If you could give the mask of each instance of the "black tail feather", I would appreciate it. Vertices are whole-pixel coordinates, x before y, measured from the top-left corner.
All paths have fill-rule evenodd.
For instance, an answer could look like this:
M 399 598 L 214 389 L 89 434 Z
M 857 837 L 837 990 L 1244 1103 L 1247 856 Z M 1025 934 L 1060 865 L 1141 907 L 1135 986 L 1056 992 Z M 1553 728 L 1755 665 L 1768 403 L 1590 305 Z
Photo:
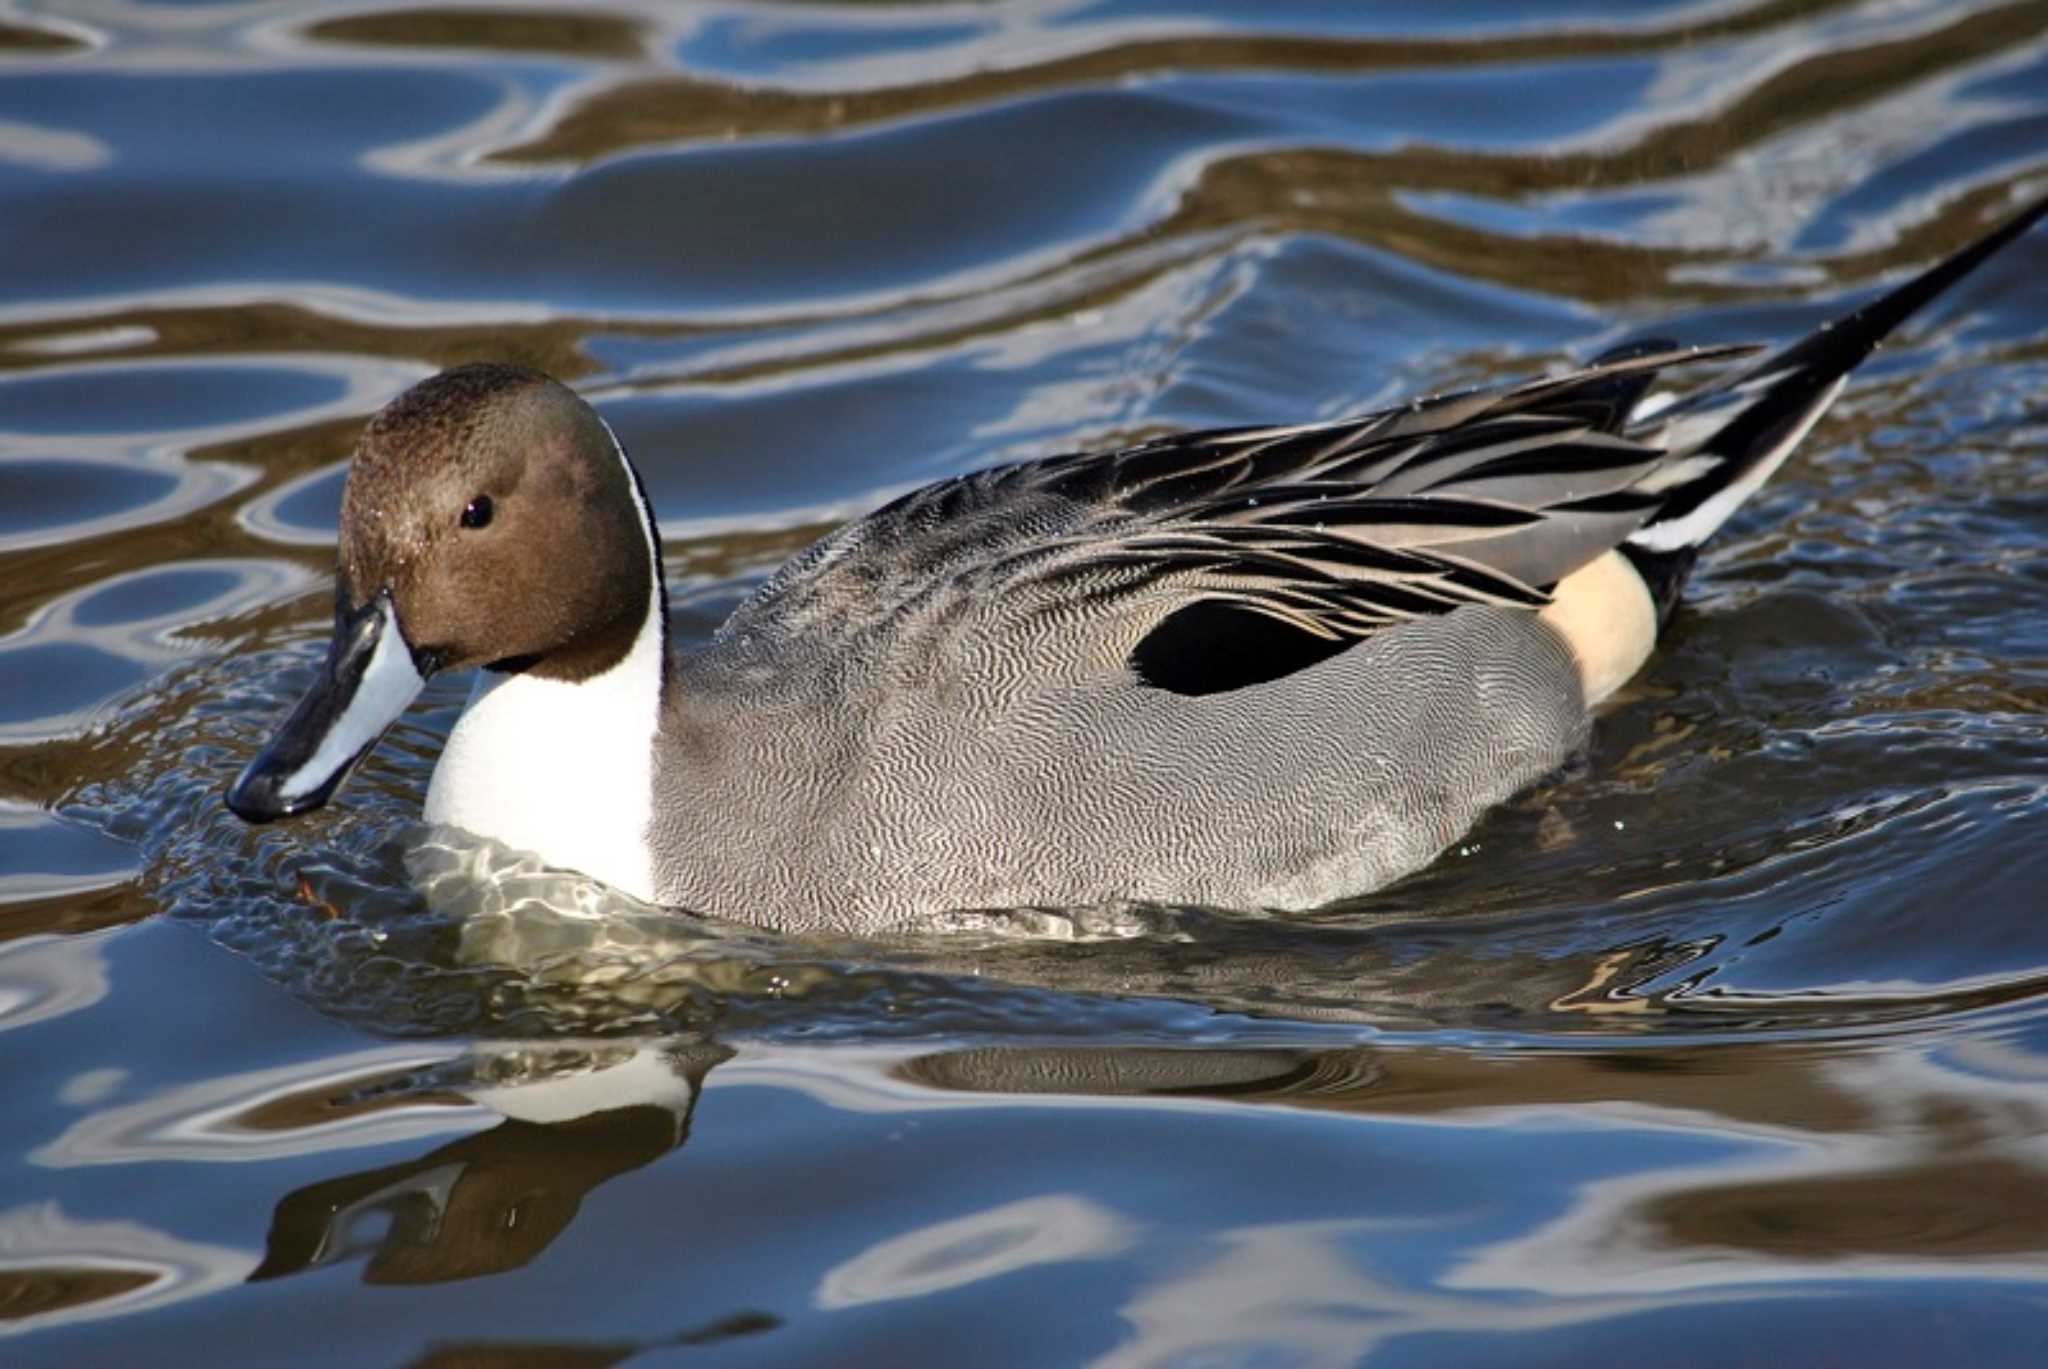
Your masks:
M 1905 320 L 1952 286 L 2048 215 L 2048 197 L 2028 207 L 2000 227 L 1883 296 L 1760 362 L 1749 374 L 1764 375 L 1794 367 L 1810 368 L 1830 379 L 1848 372 L 1866 358 L 1879 342 Z
M 1630 435 L 1669 443 L 1678 455 L 1708 458 L 1698 473 L 1667 490 L 1665 504 L 1632 538 L 1632 548 L 1652 558 L 1700 544 L 1780 463 L 1832 400 L 1842 380 L 1897 326 L 2048 215 L 2048 199 L 2042 199 L 1980 239 L 1871 302 L 1771 354 L 1730 381 L 1692 395 L 1630 429 Z M 1660 578 L 1683 577 L 1685 566 L 1638 564 L 1661 597 Z
M 1596 397 L 1615 416 L 1610 424 L 1603 425 L 1603 430 L 1619 432 L 1661 373 L 1654 370 L 1622 372 L 1597 383 Z M 1607 349 L 1591 359 L 1588 367 L 1598 367 L 1645 357 L 1665 356 L 1683 351 L 1680 343 L 1669 338 L 1655 337 L 1629 342 Z
M 1743 379 L 1789 372 L 1785 381 L 1772 387 L 1768 402 L 1758 402 L 1736 417 L 1711 444 L 1715 451 L 1737 458 L 1742 452 L 1768 450 L 1774 434 L 1788 427 L 1787 418 L 1821 397 L 1834 381 L 1857 367 L 1899 325 L 2048 215 L 2048 198 L 2033 205 L 1996 230 L 1858 310 L 1832 322 L 1759 362 Z

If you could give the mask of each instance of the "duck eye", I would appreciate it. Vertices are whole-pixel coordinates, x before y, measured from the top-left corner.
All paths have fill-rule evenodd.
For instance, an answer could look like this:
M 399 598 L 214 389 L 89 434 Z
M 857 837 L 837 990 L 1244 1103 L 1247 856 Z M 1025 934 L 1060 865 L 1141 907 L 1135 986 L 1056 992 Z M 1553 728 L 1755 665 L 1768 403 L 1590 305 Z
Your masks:
M 461 514 L 460 523 L 464 529 L 479 529 L 488 525 L 492 518 L 493 510 L 492 501 L 488 495 L 479 495 L 470 501 Z

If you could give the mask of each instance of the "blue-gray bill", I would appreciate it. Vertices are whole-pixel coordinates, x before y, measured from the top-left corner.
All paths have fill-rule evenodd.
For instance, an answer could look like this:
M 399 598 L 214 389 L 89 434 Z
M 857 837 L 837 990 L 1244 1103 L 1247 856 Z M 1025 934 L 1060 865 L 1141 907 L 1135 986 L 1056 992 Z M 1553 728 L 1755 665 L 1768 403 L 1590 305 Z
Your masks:
M 228 807 L 251 823 L 264 823 L 314 810 L 324 805 L 363 757 L 418 694 L 433 666 L 406 643 L 388 589 L 354 609 L 338 593 L 335 628 L 321 674 L 264 748 L 227 791 Z

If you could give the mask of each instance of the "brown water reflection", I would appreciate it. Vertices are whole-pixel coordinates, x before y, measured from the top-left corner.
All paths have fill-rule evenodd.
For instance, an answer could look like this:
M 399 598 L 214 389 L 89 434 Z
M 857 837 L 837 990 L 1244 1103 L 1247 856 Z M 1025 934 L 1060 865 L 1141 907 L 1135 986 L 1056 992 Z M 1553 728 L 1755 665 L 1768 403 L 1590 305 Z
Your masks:
M 1689 280 L 1693 299 L 1714 299 L 1732 294 L 1692 268 L 1730 261 L 1727 248 L 1643 248 L 1612 240 L 1590 255 L 1581 235 L 1503 237 L 1408 208 L 1402 197 L 1441 191 L 1503 199 L 1663 185 L 1719 167 L 1792 130 L 1822 125 L 1886 92 L 2023 47 L 2048 30 L 2048 11 L 2022 0 L 1867 45 L 1803 49 L 1795 62 L 1760 65 L 1747 83 L 1698 117 L 1648 123 L 1615 144 L 1521 156 L 1415 144 L 1385 154 L 1303 148 L 1210 161 L 1173 216 L 1146 228 L 1147 237 L 1218 228 L 1327 232 L 1353 238 L 1464 277 L 1516 285 L 1539 279 L 1581 300 L 1614 303 L 1673 293 L 1672 285 Z M 1166 72 L 1269 70 L 1335 72 L 1648 54 L 1808 24 L 1838 3 L 1769 4 L 1668 29 L 1393 42 L 1192 37 L 1125 44 L 1023 68 L 990 70 L 898 88 L 818 92 L 737 86 L 679 76 L 600 85 L 561 114 L 543 135 L 491 153 L 504 161 L 591 163 L 641 147 L 699 140 L 825 132 L 1069 89 L 1100 87 Z M 1955 249 L 1975 235 L 2012 194 L 2003 186 L 1979 187 L 1909 234 L 1823 266 L 1832 281 L 1856 281 Z
M 1609 1053 L 1536 1050 L 1490 1053 L 1438 1048 L 1242 1049 L 1000 1046 L 919 1054 L 869 1048 L 765 1051 L 676 1042 L 428 1054 L 407 1071 L 375 1059 L 316 1081 L 279 1074 L 223 1113 L 218 1093 L 138 1119 L 82 1118 L 82 1135 L 213 1137 L 192 1158 L 234 1158 L 259 1130 L 287 1151 L 334 1155 L 341 1171 L 279 1195 L 253 1280 L 272 1280 L 358 1260 L 367 1284 L 416 1285 L 499 1276 L 535 1261 L 570 1230 L 592 1194 L 722 1126 L 745 1127 L 743 1099 L 762 1085 L 798 1091 L 842 1111 L 915 1121 L 988 1098 L 1069 1106 L 1081 1098 L 1192 1127 L 1214 1108 L 1298 1110 L 1354 1124 L 1357 1145 L 1394 1163 L 1458 1133 L 1515 1128 L 1536 1151 L 1635 1135 L 1645 1163 L 1585 1184 L 1550 1218 L 1471 1245 L 1428 1289 L 1369 1274 L 1346 1249 L 1371 1206 L 1341 1222 L 1244 1228 L 1202 1260 L 1148 1282 L 1125 1314 L 1164 1317 L 1153 1334 L 1191 1350 L 1251 1318 L 1284 1344 L 1334 1335 L 1355 1354 L 1390 1337 L 1473 1318 L 1503 1327 L 1622 1315 L 1810 1279 L 1977 1278 L 2048 1282 L 2048 1096 L 2043 1058 L 1990 1043 L 1934 1039 L 1915 1051 L 1736 1045 Z M 985 1278 L 1020 1261 L 1108 1254 L 1172 1238 L 1164 1216 L 1063 1199 L 1039 1199 L 896 1234 L 822 1273 L 814 1295 L 822 1307 L 854 1307 Z M 131 1277 L 77 1279 L 52 1251 L 11 1272 L 20 1317 L 39 1317 L 141 1286 Z M 351 1148 L 418 1130 L 423 1110 L 451 1109 L 435 1127 L 503 1119 L 399 1162 L 346 1167 Z M 1349 1319 L 1285 1318 L 1272 1297 L 1299 1299 L 1321 1284 L 1342 1291 Z M 1723 1138 L 1721 1157 L 1658 1159 L 1658 1136 Z M 683 1270 L 720 1258 L 714 1237 L 696 1230 L 677 1253 Z M 726 1333 L 774 1329 L 776 1314 L 756 1309 L 720 1320 Z M 1508 1291 L 1562 1300 L 1512 1313 L 1490 1298 Z M 1244 1277 L 1261 1260 L 1282 1279 Z M 373 1130 L 335 1131 L 342 1114 Z
M 405 1369 L 607 1369 L 644 1353 L 717 1346 L 739 1337 L 754 1336 L 777 1328 L 777 1319 L 760 1313 L 742 1313 L 662 1337 L 642 1341 L 544 1342 L 479 1342 L 438 1344 L 407 1364 Z
M 1503 66 L 1577 58 L 1656 54 L 1807 22 L 1846 5 L 1847 0 L 1774 0 L 1737 12 L 1661 26 L 1613 28 L 1577 27 L 1563 33 L 1493 33 L 1480 37 L 1382 39 L 1199 34 L 1141 40 L 1076 52 L 1037 64 L 980 66 L 969 74 L 928 73 L 917 84 L 814 92 L 741 87 L 681 77 L 626 82 L 585 95 L 541 134 L 491 154 L 504 161 L 592 161 L 643 146 L 689 140 L 822 133 L 1024 97 L 1108 85 L 1167 72 L 1282 70 L 1318 74 L 1363 74 L 1407 67 Z
M 511 53 L 546 53 L 569 57 L 620 59 L 646 56 L 642 25 L 627 16 L 566 10 L 462 8 L 448 9 L 424 8 L 358 14 L 315 21 L 302 31 L 305 38 L 321 42 L 380 45 L 409 49 L 452 47 Z
M 1475 1256 L 1452 1282 L 1469 1288 L 1500 1284 L 1565 1293 L 1769 1282 L 1804 1264 L 1826 1265 L 1838 1274 L 1898 1276 L 1905 1266 L 1960 1265 L 1984 1275 L 2048 1281 L 2048 1060 L 1987 1046 L 1962 1046 L 1951 1063 L 1937 1051 L 1845 1053 L 1838 1047 L 1726 1046 L 1598 1055 L 1533 1051 L 1496 1055 L 1459 1051 L 1234 1052 L 992 1048 L 915 1057 L 893 1067 L 894 1077 L 929 1087 L 980 1093 L 1224 1099 L 1453 1125 L 1537 1124 L 1542 1116 L 1605 1117 L 1627 1126 L 1671 1124 L 1742 1137 L 1769 1153 L 1755 1161 L 1645 1172 L 1588 1186 L 1572 1210 L 1534 1232 Z
M 12 22 L 0 23 L 0 51 L 22 54 L 58 53 L 77 51 L 89 46 L 76 36 L 38 27 L 27 26 Z

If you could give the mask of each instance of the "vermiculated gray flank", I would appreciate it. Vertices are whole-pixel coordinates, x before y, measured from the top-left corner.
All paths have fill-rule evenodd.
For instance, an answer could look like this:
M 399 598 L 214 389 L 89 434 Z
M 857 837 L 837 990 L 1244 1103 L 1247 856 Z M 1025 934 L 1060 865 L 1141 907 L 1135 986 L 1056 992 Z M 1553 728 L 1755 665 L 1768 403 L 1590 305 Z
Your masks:
M 813 657 L 817 637 L 718 643 L 679 662 L 657 767 L 654 843 L 662 900 L 773 924 L 876 927 L 940 908 L 1087 904 L 1114 897 L 1300 909 L 1382 884 L 1427 862 L 1485 809 L 1561 763 L 1583 737 L 1588 721 L 1570 652 L 1527 611 L 1473 606 L 1431 621 L 1394 627 L 1324 661 L 1263 684 L 1194 697 L 1178 696 L 1118 674 L 1078 669 L 1047 640 L 973 632 L 895 660 L 896 635 L 876 632 L 827 664 Z M 1081 624 L 1063 624 L 1076 645 L 1089 639 Z

